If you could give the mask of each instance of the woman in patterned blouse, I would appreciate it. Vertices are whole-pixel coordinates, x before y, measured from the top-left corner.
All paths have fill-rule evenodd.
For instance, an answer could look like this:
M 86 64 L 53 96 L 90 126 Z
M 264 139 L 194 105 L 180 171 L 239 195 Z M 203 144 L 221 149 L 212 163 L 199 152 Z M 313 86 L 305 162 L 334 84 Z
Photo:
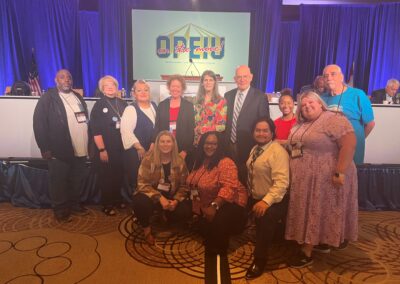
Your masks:
M 221 132 L 225 130 L 227 110 L 226 101 L 218 92 L 218 86 L 216 74 L 213 71 L 207 70 L 202 74 L 195 104 L 195 125 L 196 123 L 194 145 L 197 145 L 202 134 L 211 131 L 216 131 Z
M 193 207 L 193 212 L 200 216 L 200 232 L 205 238 L 205 246 L 206 254 L 213 254 L 226 255 L 229 242 L 229 236 L 234 233 L 239 233 L 243 229 L 246 222 L 246 213 L 245 208 L 248 196 L 245 187 L 238 181 L 238 173 L 236 165 L 231 159 L 224 156 L 223 152 L 222 139 L 217 131 L 208 132 L 201 136 L 198 147 L 198 153 L 193 170 L 187 178 L 187 185 L 189 185 Z

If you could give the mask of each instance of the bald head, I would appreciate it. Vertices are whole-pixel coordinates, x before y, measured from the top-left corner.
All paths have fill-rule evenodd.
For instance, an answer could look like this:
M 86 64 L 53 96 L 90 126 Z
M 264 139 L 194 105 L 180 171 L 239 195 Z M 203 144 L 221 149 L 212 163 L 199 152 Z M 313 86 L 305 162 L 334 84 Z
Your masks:
M 66 69 L 62 69 L 58 71 L 55 78 L 55 82 L 58 90 L 63 93 L 67 93 L 71 92 L 73 82 L 71 73 L 67 70 Z
M 323 76 L 325 81 L 325 84 L 329 91 L 330 91 L 335 94 L 339 94 L 343 90 L 344 82 L 344 77 L 342 73 L 341 69 L 338 65 L 332 64 L 333 65 L 328 65 L 324 68 L 323 72 Z

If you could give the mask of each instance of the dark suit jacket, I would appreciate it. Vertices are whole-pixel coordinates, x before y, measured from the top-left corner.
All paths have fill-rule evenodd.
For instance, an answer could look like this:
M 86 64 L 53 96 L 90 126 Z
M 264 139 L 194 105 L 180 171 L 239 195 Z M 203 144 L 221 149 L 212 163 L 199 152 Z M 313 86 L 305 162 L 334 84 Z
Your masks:
M 245 163 L 252 148 L 255 144 L 252 134 L 252 127 L 256 120 L 265 116 L 269 117 L 269 106 L 268 101 L 262 91 L 252 87 L 250 87 L 238 117 L 236 126 L 237 132 L 237 141 L 239 152 L 239 163 Z M 234 108 L 234 104 L 237 91 L 237 88 L 225 93 L 225 98 L 227 102 L 227 119 L 225 135 L 225 139 L 226 143 L 229 143 L 232 129 L 232 121 Z
M 194 118 L 195 114 L 194 111 L 194 107 L 192 103 L 182 98 L 179 112 L 178 117 L 176 124 L 176 138 L 179 152 L 183 150 L 187 152 L 191 151 L 193 147 L 194 135 L 195 122 Z M 170 118 L 169 114 L 170 110 L 170 97 L 161 102 L 158 106 L 155 123 L 154 135 L 153 142 L 160 131 L 169 130 L 169 126 Z
M 386 101 L 386 90 L 384 89 L 380 89 L 373 91 L 371 95 L 371 102 L 375 104 L 382 104 L 385 99 Z M 400 98 L 398 94 L 396 94 L 392 99 L 394 104 L 400 104 Z

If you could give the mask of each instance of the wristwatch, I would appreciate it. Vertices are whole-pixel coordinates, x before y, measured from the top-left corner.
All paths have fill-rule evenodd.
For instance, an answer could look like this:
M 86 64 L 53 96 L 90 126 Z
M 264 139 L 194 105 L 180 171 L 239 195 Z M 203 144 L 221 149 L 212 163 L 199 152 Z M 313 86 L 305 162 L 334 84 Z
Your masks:
M 219 206 L 218 203 L 217 203 L 213 201 L 214 202 L 211 202 L 210 206 L 214 207 L 216 210 L 219 210 Z

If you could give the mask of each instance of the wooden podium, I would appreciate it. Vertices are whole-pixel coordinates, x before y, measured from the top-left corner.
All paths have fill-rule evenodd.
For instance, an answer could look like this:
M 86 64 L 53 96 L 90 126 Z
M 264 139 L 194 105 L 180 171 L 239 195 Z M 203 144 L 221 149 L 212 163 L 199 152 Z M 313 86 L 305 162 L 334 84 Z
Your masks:
M 186 80 L 184 81 L 198 81 L 196 82 L 200 81 L 201 77 L 202 76 L 184 76 L 182 77 Z M 172 75 L 161 75 L 161 79 L 164 80 L 168 80 Z M 222 78 L 219 74 L 216 74 L 217 80 L 217 81 L 221 81 L 223 80 L 223 76 Z

